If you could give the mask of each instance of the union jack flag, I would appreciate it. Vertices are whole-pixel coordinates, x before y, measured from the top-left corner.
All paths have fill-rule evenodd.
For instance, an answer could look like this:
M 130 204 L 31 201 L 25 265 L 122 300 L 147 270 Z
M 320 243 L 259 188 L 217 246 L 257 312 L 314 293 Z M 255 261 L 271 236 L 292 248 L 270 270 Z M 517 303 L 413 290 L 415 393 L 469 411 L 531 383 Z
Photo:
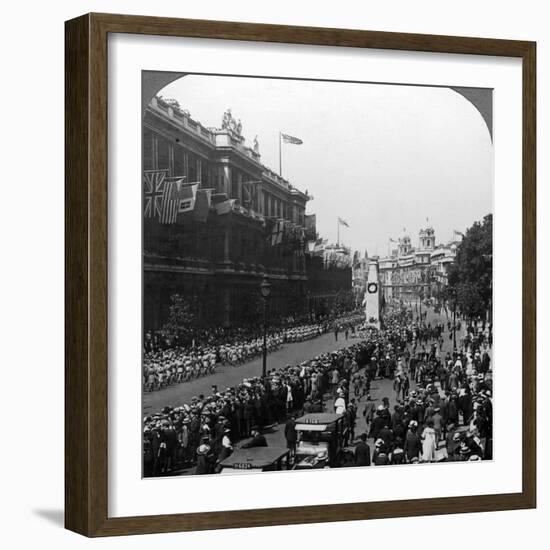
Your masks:
M 160 219 L 162 212 L 167 172 L 167 170 L 144 171 L 144 218 L 155 218 Z

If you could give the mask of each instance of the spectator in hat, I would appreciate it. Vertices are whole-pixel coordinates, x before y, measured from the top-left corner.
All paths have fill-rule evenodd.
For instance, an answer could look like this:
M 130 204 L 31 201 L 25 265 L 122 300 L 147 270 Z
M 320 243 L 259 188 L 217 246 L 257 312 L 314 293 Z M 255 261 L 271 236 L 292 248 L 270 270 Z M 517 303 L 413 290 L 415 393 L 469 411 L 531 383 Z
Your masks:
M 231 430 L 229 428 L 225 428 L 221 444 L 221 449 L 220 453 L 218 457 L 218 462 L 221 462 L 232 454 L 233 450 L 233 446 L 230 438 L 230 434 Z
M 417 432 L 418 428 L 418 424 L 416 420 L 411 420 L 409 424 L 408 430 L 406 436 L 404 448 L 405 456 L 408 463 L 412 462 L 415 458 L 418 460 L 420 456 L 422 446 L 420 438 Z
M 400 465 L 405 463 L 405 456 L 402 438 L 396 438 L 393 450 L 391 454 L 391 464 L 396 465 Z
M 346 412 L 346 404 L 345 400 L 343 396 L 343 392 L 338 392 L 338 395 L 334 402 L 334 412 L 337 414 L 342 414 Z
M 195 474 L 200 475 L 208 474 L 210 473 L 212 457 L 211 453 L 211 449 L 208 443 L 205 440 L 197 449 L 196 453 L 197 457 L 197 463 L 195 469 Z
M 292 456 L 295 454 L 297 438 L 296 425 L 295 419 L 294 415 L 290 415 L 287 420 L 285 426 L 285 437 L 288 449 L 289 449 Z
M 378 438 L 383 440 L 388 453 L 392 450 L 393 446 L 393 442 L 394 436 L 393 432 L 390 428 L 390 423 L 386 420 L 383 427 L 378 434 Z
M 371 466 L 371 459 L 370 448 L 366 441 L 367 441 L 367 433 L 361 433 L 359 442 L 356 445 L 354 451 L 354 462 L 356 466 Z
M 440 441 L 442 437 L 443 427 L 443 418 L 440 411 L 440 407 L 435 407 L 433 415 L 431 417 L 436 435 L 436 445 Z
M 373 458 L 372 459 L 375 466 L 386 465 L 390 464 L 390 461 L 388 453 L 388 449 L 383 440 L 379 438 L 375 443 L 375 450 L 373 454 Z
M 384 410 L 383 405 L 379 405 L 376 411 L 376 414 L 371 424 L 369 435 L 369 437 L 374 439 L 378 439 L 379 433 L 384 427 L 386 420 L 383 414 Z
M 427 421 L 421 436 L 422 444 L 422 462 L 435 462 L 435 452 L 437 448 L 436 431 L 435 433 L 433 419 L 429 418 Z

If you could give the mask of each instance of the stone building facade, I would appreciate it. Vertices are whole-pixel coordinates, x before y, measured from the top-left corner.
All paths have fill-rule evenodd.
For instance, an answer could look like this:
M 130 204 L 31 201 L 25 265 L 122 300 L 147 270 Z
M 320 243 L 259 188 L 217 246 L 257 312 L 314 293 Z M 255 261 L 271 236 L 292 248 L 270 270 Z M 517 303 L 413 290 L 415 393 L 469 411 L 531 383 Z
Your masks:
M 305 244 L 300 235 L 305 223 L 305 212 L 308 195 L 292 186 L 289 182 L 262 164 L 257 139 L 251 147 L 246 144 L 240 121 L 236 122 L 229 110 L 224 114 L 221 128 L 206 128 L 175 102 L 155 96 L 145 110 L 143 122 L 143 171 L 165 171 L 166 178 L 180 179 L 187 184 L 198 182 L 198 190 L 207 190 L 211 201 L 206 217 L 199 221 L 194 215 L 185 216 L 179 223 L 163 224 L 153 217 L 144 218 L 143 243 L 144 330 L 157 330 L 167 317 L 171 296 L 177 294 L 191 297 L 199 325 L 219 324 L 226 326 L 257 321 L 261 305 L 258 288 L 263 276 L 267 276 L 274 287 L 270 306 L 273 315 L 283 315 L 292 311 L 292 296 L 306 296 Z M 294 236 L 290 243 L 288 237 L 290 233 Z M 223 202 L 223 208 L 215 207 Z
M 398 239 L 397 248 L 388 256 L 379 259 L 379 276 L 382 289 L 382 295 L 385 303 L 398 302 L 414 302 L 420 299 L 433 297 L 437 299 L 439 294 L 447 284 L 447 276 L 449 268 L 455 259 L 458 241 L 452 241 L 446 244 L 437 244 L 434 227 L 428 226 L 418 232 L 418 247 L 413 247 L 409 234 Z
M 258 139 L 249 146 L 244 137 L 241 122 L 236 120 L 229 110 L 224 113 L 220 128 L 206 128 L 176 102 L 158 96 L 146 108 L 143 121 L 143 175 L 163 173 L 167 181 L 180 181 L 191 187 L 196 183 L 199 193 L 208 194 L 209 208 L 198 217 L 195 211 L 177 217 L 176 223 L 161 223 L 159 216 L 143 216 L 143 259 L 144 331 L 161 329 L 168 315 L 172 296 L 177 295 L 188 298 L 198 326 L 239 326 L 260 323 L 262 306 L 259 286 L 264 274 L 272 285 L 272 295 L 269 301 L 269 315 L 272 320 L 309 311 L 313 314 L 330 307 L 330 296 L 351 288 L 351 269 L 324 269 L 318 258 L 308 254 L 308 233 L 315 235 L 314 216 L 305 217 L 306 205 L 311 198 L 262 163 Z M 152 188 L 144 187 L 144 202 L 151 200 Z

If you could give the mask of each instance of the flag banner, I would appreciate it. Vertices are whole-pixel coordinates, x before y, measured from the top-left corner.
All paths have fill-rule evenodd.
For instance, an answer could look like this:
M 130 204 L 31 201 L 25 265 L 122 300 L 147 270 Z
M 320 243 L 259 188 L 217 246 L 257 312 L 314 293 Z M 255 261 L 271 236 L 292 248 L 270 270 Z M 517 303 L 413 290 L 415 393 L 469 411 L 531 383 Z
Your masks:
M 194 211 L 194 217 L 196 221 L 202 222 L 206 222 L 210 211 L 212 190 L 210 189 L 200 189 L 197 193 Z
M 143 181 L 144 187 L 144 218 L 154 218 L 159 219 L 161 215 L 163 201 L 165 182 L 166 182 L 167 170 L 155 171 L 144 171 L 144 177 Z
M 178 181 L 166 180 L 165 183 L 161 210 L 159 218 L 159 222 L 162 224 L 172 224 L 176 222 L 178 211 Z
M 242 184 L 243 206 L 246 208 L 252 208 L 253 204 L 256 194 L 256 189 L 255 184 L 258 182 L 251 181 L 247 182 L 243 180 Z
M 397 240 L 392 238 L 390 238 L 389 241 L 394 243 L 398 241 Z
M 305 215 L 305 229 L 306 237 L 310 240 L 315 240 L 316 236 L 316 214 Z
M 179 224 L 183 224 L 185 221 L 194 210 L 196 201 L 197 192 L 199 184 L 198 183 L 186 184 L 180 181 L 177 188 L 176 193 L 177 208 L 176 221 Z
M 283 238 L 284 232 L 283 228 L 281 225 L 281 229 L 277 234 L 275 244 L 280 244 L 283 242 Z
M 349 225 L 346 220 L 342 219 L 343 218 L 338 217 L 338 222 L 339 224 L 349 228 Z
M 271 241 L 271 245 L 274 246 L 281 243 L 282 241 L 282 237 L 284 224 L 281 220 L 277 220 L 274 225 L 272 235 Z
M 218 215 L 222 215 L 227 214 L 233 211 L 236 199 L 228 199 L 228 200 L 215 204 L 214 206 Z
M 281 136 L 284 143 L 287 143 L 299 145 L 303 144 L 302 140 L 293 136 L 283 133 L 281 133 Z
M 453 232 L 455 236 L 457 235 L 461 237 L 464 237 L 464 234 L 461 232 L 455 229 L 454 228 Z
M 228 200 L 228 197 L 226 193 L 212 193 L 211 197 L 211 201 L 212 205 L 216 205 L 217 204 Z

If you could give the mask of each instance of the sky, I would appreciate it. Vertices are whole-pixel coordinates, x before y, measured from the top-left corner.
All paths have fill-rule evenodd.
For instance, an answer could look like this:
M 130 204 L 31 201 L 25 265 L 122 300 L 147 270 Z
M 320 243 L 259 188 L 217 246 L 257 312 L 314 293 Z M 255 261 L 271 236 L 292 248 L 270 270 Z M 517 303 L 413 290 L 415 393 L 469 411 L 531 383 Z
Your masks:
M 437 242 L 447 242 L 453 237 L 453 228 L 462 231 L 493 210 L 493 146 L 488 129 L 479 112 L 463 97 L 449 88 L 362 83 L 308 81 L 201 75 L 186 75 L 159 91 L 164 97 L 177 99 L 182 109 L 190 110 L 191 117 L 207 127 L 220 127 L 224 111 L 230 108 L 234 117 L 241 120 L 247 145 L 251 146 L 257 134 L 262 163 L 279 172 L 279 131 L 303 139 L 303 145 L 282 144 L 282 175 L 300 190 L 307 191 L 315 198 L 308 202 L 307 213 L 316 213 L 318 235 L 335 243 L 337 236 L 337 217 L 345 219 L 350 226 L 340 228 L 340 241 L 354 250 L 382 255 L 388 253 L 389 239 L 410 234 L 413 246 L 418 246 L 418 232 L 428 221 L 435 228 Z

